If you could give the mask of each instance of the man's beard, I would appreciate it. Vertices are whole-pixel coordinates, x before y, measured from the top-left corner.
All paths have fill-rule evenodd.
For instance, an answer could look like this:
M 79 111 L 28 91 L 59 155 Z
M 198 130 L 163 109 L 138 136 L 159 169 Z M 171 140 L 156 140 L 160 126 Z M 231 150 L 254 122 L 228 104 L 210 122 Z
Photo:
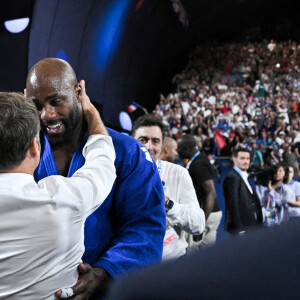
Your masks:
M 48 140 L 52 147 L 62 146 L 66 144 L 71 143 L 75 133 L 80 120 L 80 114 L 78 108 L 74 106 L 69 115 L 68 118 L 63 118 L 59 119 L 62 123 L 64 126 L 64 131 L 61 133 L 56 134 L 52 133 L 48 133 L 47 128 L 47 126 L 57 122 L 58 120 L 58 119 L 54 120 L 55 121 L 41 121 L 41 128 L 43 133 L 47 136 Z

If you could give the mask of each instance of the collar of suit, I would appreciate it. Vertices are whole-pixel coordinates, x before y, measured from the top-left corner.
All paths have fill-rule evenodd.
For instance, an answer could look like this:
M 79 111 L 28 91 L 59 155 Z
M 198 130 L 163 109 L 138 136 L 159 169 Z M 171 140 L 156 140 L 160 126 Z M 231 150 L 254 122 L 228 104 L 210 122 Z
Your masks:
M 251 194 L 253 194 L 253 190 L 248 180 L 248 173 L 245 171 L 243 171 L 236 166 L 234 166 L 235 171 L 241 176 L 247 186 L 247 187 L 249 190 Z

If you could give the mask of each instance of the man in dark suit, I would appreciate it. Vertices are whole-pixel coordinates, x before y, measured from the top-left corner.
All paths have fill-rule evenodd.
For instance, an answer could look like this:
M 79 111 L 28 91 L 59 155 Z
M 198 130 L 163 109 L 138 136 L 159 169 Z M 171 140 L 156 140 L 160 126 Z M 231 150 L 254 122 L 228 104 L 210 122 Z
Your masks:
M 250 152 L 244 148 L 239 148 L 233 151 L 233 158 L 234 168 L 226 177 L 223 184 L 223 189 L 225 201 L 225 230 L 233 234 L 244 234 L 249 227 L 262 224 L 262 212 L 260 202 L 254 188 L 253 189 L 248 181 L 248 175 L 247 171 L 250 163 Z

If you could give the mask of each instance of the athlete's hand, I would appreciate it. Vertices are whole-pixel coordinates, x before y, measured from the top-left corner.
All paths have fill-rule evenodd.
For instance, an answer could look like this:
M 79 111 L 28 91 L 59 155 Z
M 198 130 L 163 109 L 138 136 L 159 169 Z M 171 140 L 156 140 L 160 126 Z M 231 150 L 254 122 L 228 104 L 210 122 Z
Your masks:
M 78 85 L 77 96 L 78 101 L 81 103 L 84 115 L 86 116 L 86 114 L 88 111 L 92 112 L 96 111 L 96 109 L 90 100 L 86 93 L 85 83 L 84 79 L 83 81 L 82 79 Z
M 79 264 L 78 269 L 79 277 L 77 282 L 72 288 L 76 296 L 71 299 L 78 300 L 95 300 L 104 295 L 108 285 L 111 280 L 111 276 L 103 269 L 98 267 L 93 268 L 88 264 Z M 61 293 L 61 289 L 55 293 L 56 299 L 60 299 Z
M 81 103 L 84 116 L 85 119 L 88 125 L 88 131 L 89 135 L 98 134 L 108 135 L 108 133 L 103 123 L 99 113 L 95 107 L 91 102 L 89 98 L 86 93 L 85 85 L 85 81 L 81 80 L 76 89 L 76 96 L 79 102 Z

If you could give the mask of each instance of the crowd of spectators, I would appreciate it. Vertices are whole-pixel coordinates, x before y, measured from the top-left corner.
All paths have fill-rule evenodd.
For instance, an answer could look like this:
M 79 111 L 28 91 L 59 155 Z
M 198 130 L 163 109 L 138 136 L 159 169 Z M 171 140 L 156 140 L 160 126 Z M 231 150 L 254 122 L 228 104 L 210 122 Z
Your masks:
M 274 165 L 282 161 L 294 166 L 296 177 L 299 176 L 298 160 L 300 156 L 299 110 L 300 90 L 300 44 L 290 40 L 282 42 L 265 40 L 261 42 L 249 43 L 232 43 L 219 46 L 210 43 L 196 47 L 190 55 L 189 62 L 183 71 L 173 77 L 174 91 L 165 96 L 161 94 L 160 101 L 153 112 L 156 116 L 161 118 L 168 129 L 168 135 L 176 139 L 185 134 L 193 134 L 197 141 L 199 148 L 210 157 L 219 157 L 230 156 L 233 150 L 238 147 L 247 147 L 251 152 L 251 160 L 254 166 Z

